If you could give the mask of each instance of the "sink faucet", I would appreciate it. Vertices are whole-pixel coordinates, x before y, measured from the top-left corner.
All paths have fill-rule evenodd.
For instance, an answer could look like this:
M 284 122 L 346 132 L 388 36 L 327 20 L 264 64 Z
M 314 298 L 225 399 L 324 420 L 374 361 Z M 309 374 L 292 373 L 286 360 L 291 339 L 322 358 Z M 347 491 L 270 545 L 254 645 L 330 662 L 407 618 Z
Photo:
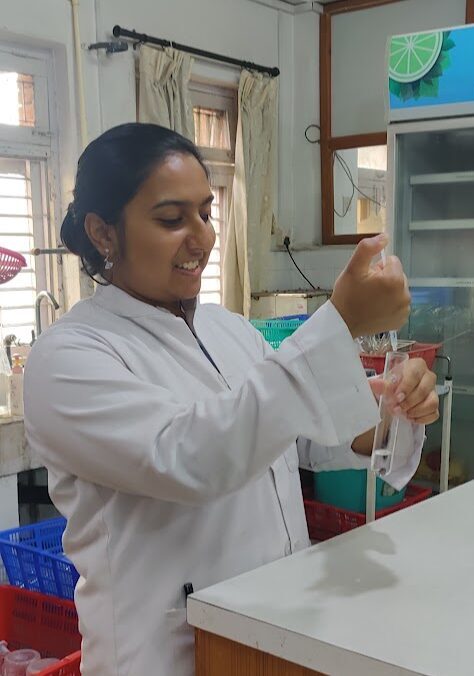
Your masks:
M 43 297 L 52 305 L 55 310 L 59 310 L 59 305 L 53 295 L 49 291 L 43 290 L 37 294 L 35 304 L 36 326 L 36 335 L 39 336 L 42 330 L 41 323 L 41 312 L 40 308 Z

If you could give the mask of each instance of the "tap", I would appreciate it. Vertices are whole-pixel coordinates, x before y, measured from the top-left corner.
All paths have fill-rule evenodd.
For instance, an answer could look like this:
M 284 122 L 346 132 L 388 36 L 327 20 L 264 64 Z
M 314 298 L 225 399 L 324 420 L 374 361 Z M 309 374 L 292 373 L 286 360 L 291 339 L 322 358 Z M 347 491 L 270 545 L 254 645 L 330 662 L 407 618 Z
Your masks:
M 39 336 L 42 330 L 41 323 L 41 312 L 40 308 L 41 304 L 43 298 L 46 298 L 48 302 L 52 305 L 55 310 L 59 310 L 59 305 L 53 295 L 49 291 L 43 290 L 37 294 L 35 304 L 36 326 L 36 335 Z

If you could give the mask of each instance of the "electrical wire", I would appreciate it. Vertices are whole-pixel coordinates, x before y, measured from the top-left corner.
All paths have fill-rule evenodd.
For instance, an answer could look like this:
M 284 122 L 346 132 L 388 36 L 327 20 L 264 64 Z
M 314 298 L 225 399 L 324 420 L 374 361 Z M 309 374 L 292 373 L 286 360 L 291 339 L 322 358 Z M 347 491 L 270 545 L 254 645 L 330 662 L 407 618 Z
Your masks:
M 307 141 L 311 144 L 319 144 L 321 140 L 317 139 L 313 140 L 308 137 L 308 131 L 313 128 L 318 129 L 320 133 L 320 126 L 316 124 L 309 124 L 306 128 L 304 132 L 305 137 Z
M 344 213 L 339 213 L 335 206 L 333 209 L 334 212 L 338 217 L 343 218 L 347 215 L 351 207 L 355 193 L 355 186 L 352 180 L 352 176 L 351 176 L 349 167 L 344 166 L 343 162 L 341 162 L 341 158 L 336 150 L 333 155 L 333 171 L 336 158 L 338 159 L 344 171 L 350 182 L 352 187 L 352 191 L 351 195 L 343 212 Z
M 285 242 L 284 241 L 284 245 L 293 263 L 297 269 L 298 271 L 306 281 L 314 290 L 318 290 L 312 283 L 305 275 L 299 267 L 292 255 L 289 248 L 289 244 Z
M 333 153 L 338 160 L 352 185 L 353 189 L 355 190 L 364 197 L 378 206 L 382 208 L 383 204 L 371 197 L 365 193 L 354 183 L 350 169 L 347 163 L 343 157 L 336 151 Z

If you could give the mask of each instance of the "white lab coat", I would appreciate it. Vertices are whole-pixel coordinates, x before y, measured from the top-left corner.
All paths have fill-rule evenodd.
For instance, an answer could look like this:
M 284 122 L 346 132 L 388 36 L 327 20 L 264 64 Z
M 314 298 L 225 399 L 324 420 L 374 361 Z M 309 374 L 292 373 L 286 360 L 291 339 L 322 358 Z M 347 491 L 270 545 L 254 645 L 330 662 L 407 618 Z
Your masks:
M 68 520 L 63 546 L 81 574 L 75 593 L 83 642 L 83 676 L 189 676 L 193 674 L 193 632 L 185 621 L 184 583 L 191 582 L 196 590 L 282 557 L 309 545 L 299 480 L 296 440 L 300 436 L 307 464 L 324 469 L 364 465 L 349 447 L 352 439 L 378 422 L 377 409 L 348 329 L 330 302 L 325 305 L 274 353 L 248 322 L 218 306 L 197 306 L 194 319 L 194 329 L 219 369 L 220 375 L 203 353 L 186 323 L 168 312 L 141 302 L 112 286 L 99 289 L 93 298 L 79 303 L 37 340 L 28 360 L 25 376 L 25 423 L 29 443 L 48 468 L 51 498 Z M 407 427 L 406 439 L 416 466 L 424 432 Z M 303 438 L 316 440 L 319 444 L 307 444 Z M 410 465 L 404 481 L 413 473 Z

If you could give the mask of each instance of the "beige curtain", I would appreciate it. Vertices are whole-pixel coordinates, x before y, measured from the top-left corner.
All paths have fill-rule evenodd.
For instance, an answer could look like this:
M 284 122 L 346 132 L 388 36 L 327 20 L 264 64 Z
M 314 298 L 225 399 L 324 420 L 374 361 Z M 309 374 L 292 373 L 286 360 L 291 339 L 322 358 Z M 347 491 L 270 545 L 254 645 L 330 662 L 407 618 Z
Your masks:
M 260 290 L 261 265 L 270 247 L 273 221 L 274 187 L 276 172 L 276 148 L 278 93 L 278 79 L 265 75 L 243 71 L 240 80 L 238 101 L 239 105 L 235 155 L 235 170 L 224 261 L 224 303 L 227 308 L 248 317 L 250 312 L 251 289 Z
M 161 125 L 178 132 L 194 142 L 194 129 L 193 110 L 188 87 L 193 60 L 189 55 L 171 48 L 159 49 L 144 45 L 140 47 L 139 67 L 139 87 L 138 118 L 139 122 L 149 122 Z

